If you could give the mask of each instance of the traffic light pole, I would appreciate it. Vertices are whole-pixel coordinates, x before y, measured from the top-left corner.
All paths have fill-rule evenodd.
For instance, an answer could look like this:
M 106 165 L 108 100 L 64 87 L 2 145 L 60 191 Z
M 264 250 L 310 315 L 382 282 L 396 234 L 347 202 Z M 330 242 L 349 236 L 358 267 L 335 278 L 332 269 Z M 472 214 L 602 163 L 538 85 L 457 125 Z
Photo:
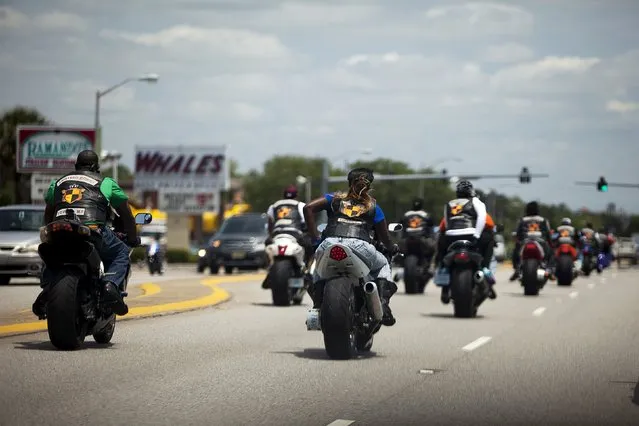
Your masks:
M 608 187 L 630 188 L 635 188 L 639 189 L 639 184 L 625 183 L 606 183 L 604 184 Z M 591 186 L 597 187 L 597 186 L 599 182 L 592 182 L 578 181 L 573 183 L 576 185 L 581 186 Z
M 417 180 L 447 180 L 454 178 L 471 180 L 488 179 L 505 179 L 520 178 L 521 174 L 422 174 L 417 173 L 413 174 L 403 174 L 391 175 L 375 174 L 375 181 Z M 330 183 L 346 181 L 347 177 L 345 176 L 329 176 L 326 181 Z M 546 178 L 550 176 L 547 174 L 529 174 L 528 177 L 533 178 Z

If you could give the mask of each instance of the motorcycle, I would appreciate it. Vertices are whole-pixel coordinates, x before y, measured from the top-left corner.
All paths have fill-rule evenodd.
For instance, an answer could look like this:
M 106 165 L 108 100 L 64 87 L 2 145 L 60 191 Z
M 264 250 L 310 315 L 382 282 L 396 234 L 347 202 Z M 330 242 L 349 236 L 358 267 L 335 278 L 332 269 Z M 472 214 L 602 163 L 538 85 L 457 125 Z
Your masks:
M 594 269 L 600 274 L 604 268 L 604 264 L 605 256 L 600 253 L 595 257 L 595 252 L 590 242 L 584 241 L 582 247 L 581 253 L 582 261 L 581 270 L 584 276 L 588 277 Z
M 403 272 L 401 275 L 404 281 L 406 294 L 420 294 L 424 293 L 427 284 L 431 277 L 429 269 L 432 253 L 428 253 L 424 243 L 421 238 L 413 237 L 408 236 L 404 241 L 404 247 Z M 399 273 L 395 278 L 396 282 L 400 276 Z
M 311 274 L 316 270 L 323 281 L 323 290 L 314 294 L 321 299 L 320 309 L 312 309 L 307 312 L 307 330 L 321 330 L 323 334 L 325 349 L 331 359 L 350 359 L 361 353 L 369 352 L 372 348 L 374 334 L 380 330 L 383 315 L 382 304 L 376 283 L 367 280 L 371 269 L 347 246 L 338 243 L 326 248 L 326 254 L 311 264 Z M 389 232 L 402 230 L 402 224 L 392 223 L 388 225 Z M 326 225 L 319 225 L 318 229 L 321 233 Z
M 576 272 L 574 262 L 576 259 L 576 249 L 571 244 L 565 243 L 561 243 L 555 250 L 556 263 L 555 270 L 555 275 L 557 278 L 557 284 L 560 286 L 570 286 L 576 276 Z
M 278 234 L 273 239 L 272 243 L 266 246 L 265 250 L 270 262 L 270 266 L 267 277 L 272 294 L 272 298 L 274 306 L 288 306 L 292 303 L 296 305 L 301 304 L 305 293 L 308 287 L 308 283 L 304 276 L 306 267 L 304 262 L 305 252 L 304 248 L 299 244 L 295 236 L 287 234 Z
M 548 275 L 544 260 L 545 253 L 543 248 L 540 243 L 531 239 L 527 239 L 522 245 L 520 257 L 520 277 L 521 284 L 524 288 L 524 295 L 529 296 L 535 296 L 539 294 L 539 290 L 544 287 L 548 279 Z
M 157 273 L 161 275 L 163 274 L 163 264 L 161 255 L 160 250 L 160 245 L 157 241 L 152 241 L 147 247 L 147 266 L 149 270 L 150 275 Z
M 66 215 L 47 225 L 41 233 L 41 242 L 38 251 L 50 275 L 46 312 L 48 334 L 51 342 L 57 349 L 70 350 L 79 348 L 84 341 L 87 334 L 91 334 L 97 343 L 105 344 L 110 342 L 115 330 L 116 317 L 110 308 L 102 303 L 101 288 L 101 280 L 104 275 L 104 266 L 95 247 L 89 240 L 94 231 L 81 223 L 73 209 L 67 209 Z M 135 217 L 135 224 L 145 225 L 152 222 L 152 215 L 148 213 L 138 213 Z M 125 283 L 125 289 L 131 272 L 130 266 Z M 127 235 L 119 234 L 119 239 L 125 239 Z M 122 292 L 123 298 L 128 293 Z
M 471 318 L 476 317 L 478 308 L 488 297 L 488 283 L 494 284 L 494 278 L 492 272 L 481 267 L 483 256 L 476 252 L 471 242 L 466 240 L 459 240 L 452 243 L 448 248 L 443 260 L 443 264 L 448 272 L 435 277 L 434 283 L 439 286 L 450 286 L 450 293 L 454 308 L 454 316 L 461 318 Z

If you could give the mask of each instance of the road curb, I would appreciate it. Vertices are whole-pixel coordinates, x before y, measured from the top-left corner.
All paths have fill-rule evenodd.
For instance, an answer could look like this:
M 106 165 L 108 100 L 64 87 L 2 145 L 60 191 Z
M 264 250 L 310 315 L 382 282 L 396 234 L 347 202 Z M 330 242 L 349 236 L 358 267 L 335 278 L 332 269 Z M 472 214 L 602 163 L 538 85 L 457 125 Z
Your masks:
M 169 302 L 156 305 L 131 307 L 128 314 L 122 317 L 118 316 L 117 322 L 170 315 L 217 306 L 232 299 L 232 294 L 224 289 L 217 287 L 220 285 L 263 278 L 264 274 L 248 274 L 235 276 L 210 278 L 200 280 L 200 285 L 211 288 L 211 293 L 205 296 L 187 300 L 175 302 Z M 47 321 L 44 320 L 25 323 L 18 323 L 0 326 L 0 339 L 13 336 L 38 333 L 47 330 Z

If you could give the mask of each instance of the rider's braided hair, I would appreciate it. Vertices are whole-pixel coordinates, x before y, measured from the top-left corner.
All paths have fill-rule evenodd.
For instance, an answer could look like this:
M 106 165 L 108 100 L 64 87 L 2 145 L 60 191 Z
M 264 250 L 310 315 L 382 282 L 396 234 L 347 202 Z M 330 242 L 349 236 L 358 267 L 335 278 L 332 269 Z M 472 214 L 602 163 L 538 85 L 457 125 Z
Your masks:
M 348 177 L 349 189 L 347 193 L 339 192 L 335 194 L 335 198 L 340 199 L 350 198 L 356 200 L 364 205 L 367 211 L 374 207 L 374 199 L 370 196 L 371 186 L 374 179 L 373 172 L 371 169 L 365 168 L 355 168 L 349 172 Z

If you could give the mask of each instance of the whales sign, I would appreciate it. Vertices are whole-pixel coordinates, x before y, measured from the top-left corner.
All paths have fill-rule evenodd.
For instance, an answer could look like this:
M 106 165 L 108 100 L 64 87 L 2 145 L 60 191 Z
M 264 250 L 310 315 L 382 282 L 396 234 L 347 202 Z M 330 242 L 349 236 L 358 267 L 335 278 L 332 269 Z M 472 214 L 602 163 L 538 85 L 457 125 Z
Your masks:
M 16 166 L 19 173 L 46 172 L 51 173 L 64 173 L 74 169 L 76 157 L 81 151 L 89 149 L 96 150 L 96 131 L 92 128 L 41 126 L 17 126 Z

